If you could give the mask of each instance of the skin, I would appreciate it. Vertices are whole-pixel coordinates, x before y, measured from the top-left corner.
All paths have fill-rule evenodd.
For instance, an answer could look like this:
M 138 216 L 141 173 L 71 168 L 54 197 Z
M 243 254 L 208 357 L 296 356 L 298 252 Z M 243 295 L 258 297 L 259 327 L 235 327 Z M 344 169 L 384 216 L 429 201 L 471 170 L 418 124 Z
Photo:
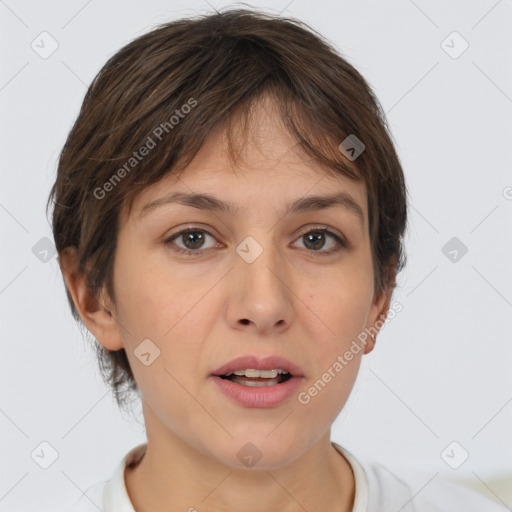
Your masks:
M 86 291 L 84 276 L 77 272 L 73 250 L 60 255 L 65 280 L 85 325 L 102 345 L 111 350 L 125 349 L 142 396 L 148 443 L 146 455 L 135 469 L 125 471 L 127 489 L 136 511 L 152 512 L 164 510 L 252 511 L 352 510 L 355 488 L 351 465 L 330 443 L 331 425 L 347 401 L 356 378 L 362 355 L 374 349 L 372 340 L 305 406 L 294 396 L 279 406 L 268 408 L 245 408 L 221 394 L 209 376 L 214 369 L 236 357 L 250 354 L 262 357 L 277 354 L 287 358 L 303 368 L 304 380 L 299 391 L 307 390 L 351 345 L 356 336 L 388 313 L 392 289 L 376 297 L 374 291 L 365 184 L 341 177 L 328 177 L 318 164 L 298 152 L 296 142 L 287 134 L 270 102 L 261 102 L 255 111 L 247 144 L 235 170 L 227 157 L 224 131 L 214 131 L 180 179 L 168 176 L 137 195 L 130 214 L 122 210 L 114 268 L 115 305 L 105 293 L 96 301 Z M 174 203 L 157 207 L 138 220 L 137 216 L 144 204 L 175 191 L 209 193 L 225 201 L 235 201 L 241 209 L 237 217 Z M 305 195 L 330 194 L 336 191 L 348 192 L 364 210 L 364 224 L 350 211 L 338 206 L 323 210 L 284 215 L 284 205 Z M 351 245 L 329 255 L 320 255 L 339 245 L 330 235 L 312 245 L 304 234 L 324 226 L 344 237 Z M 249 265 L 234 250 L 249 235 L 263 247 L 263 253 Z M 133 354 L 137 346 L 148 337 L 160 350 L 160 355 L 147 367 Z M 263 455 L 256 465 L 247 469 L 236 454 L 250 440 Z M 207 231 L 203 245 L 195 245 L 180 235 L 173 243 L 164 241 L 189 226 Z M 204 252 L 199 256 L 179 255 L 172 247 Z

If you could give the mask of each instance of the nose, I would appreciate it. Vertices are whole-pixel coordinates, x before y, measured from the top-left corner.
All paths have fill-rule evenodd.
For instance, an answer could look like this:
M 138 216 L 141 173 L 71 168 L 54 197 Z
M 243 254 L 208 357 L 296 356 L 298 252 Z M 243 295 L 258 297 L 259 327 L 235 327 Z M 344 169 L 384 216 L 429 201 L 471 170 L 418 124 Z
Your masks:
M 288 329 L 291 324 L 293 312 L 293 292 L 290 281 L 290 273 L 274 244 L 270 241 L 263 244 L 258 243 L 254 238 L 249 237 L 238 246 L 233 270 L 228 274 L 229 299 L 228 308 L 228 320 L 234 329 L 241 329 L 261 335 L 268 335 L 280 333 Z

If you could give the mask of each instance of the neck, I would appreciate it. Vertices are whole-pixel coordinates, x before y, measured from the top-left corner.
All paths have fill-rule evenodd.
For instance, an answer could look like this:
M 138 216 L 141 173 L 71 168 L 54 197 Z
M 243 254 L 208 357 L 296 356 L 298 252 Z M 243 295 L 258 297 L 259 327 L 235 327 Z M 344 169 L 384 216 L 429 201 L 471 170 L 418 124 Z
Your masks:
M 279 510 L 283 512 L 301 512 L 315 510 L 327 510 L 343 512 L 352 512 L 355 492 L 355 483 L 351 468 L 345 457 L 334 448 L 330 441 L 330 430 L 306 452 L 291 463 L 272 470 L 240 469 L 227 466 L 199 452 L 176 437 L 154 437 L 149 435 L 146 453 L 140 463 L 134 468 L 125 470 L 125 481 L 128 493 L 136 511 L 155 512 L 163 510 L 180 510 L 195 512 L 207 507 L 209 511 L 218 512 L 232 510 L 240 512 L 262 512 L 270 510 Z

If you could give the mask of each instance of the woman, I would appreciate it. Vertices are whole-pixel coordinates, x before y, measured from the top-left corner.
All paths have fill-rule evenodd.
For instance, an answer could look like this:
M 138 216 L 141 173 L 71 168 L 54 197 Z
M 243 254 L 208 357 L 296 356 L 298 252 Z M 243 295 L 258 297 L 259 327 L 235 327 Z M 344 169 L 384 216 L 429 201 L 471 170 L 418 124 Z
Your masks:
M 127 453 L 109 481 L 96 484 L 75 510 L 94 510 L 93 500 L 106 511 L 212 510 L 267 511 L 327 510 L 345 512 L 461 510 L 504 510 L 479 496 L 437 479 L 421 492 L 379 464 L 361 461 L 330 439 L 330 427 L 346 403 L 356 378 L 362 356 L 372 351 L 378 333 L 390 311 L 396 276 L 405 263 L 402 240 L 406 225 L 406 190 L 404 176 L 377 100 L 362 76 L 318 35 L 299 22 L 243 10 L 235 10 L 167 23 L 131 42 L 109 60 L 89 88 L 80 113 L 61 154 L 57 179 L 51 194 L 55 242 L 73 315 L 94 335 L 101 369 L 121 407 L 132 390 L 141 395 L 148 441 Z

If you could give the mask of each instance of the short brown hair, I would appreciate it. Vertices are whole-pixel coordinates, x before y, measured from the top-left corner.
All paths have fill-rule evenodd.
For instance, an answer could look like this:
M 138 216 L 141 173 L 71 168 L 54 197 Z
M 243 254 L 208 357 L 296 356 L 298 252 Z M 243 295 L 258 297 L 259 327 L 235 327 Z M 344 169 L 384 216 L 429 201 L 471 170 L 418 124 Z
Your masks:
M 402 169 L 390 137 L 382 108 L 366 80 L 326 41 L 305 23 L 256 11 L 236 9 L 166 23 L 130 42 L 107 61 L 89 87 L 79 113 L 60 155 L 56 180 L 51 190 L 47 207 L 54 202 L 52 225 L 56 248 L 59 254 L 67 247 L 76 247 L 80 270 L 84 272 L 92 295 L 96 297 L 104 284 L 114 304 L 113 267 L 120 209 L 127 204 L 129 212 L 136 193 L 171 173 L 180 175 L 215 127 L 226 126 L 231 158 L 236 159 L 231 124 L 234 119 L 247 121 L 250 106 L 265 94 L 276 100 L 282 120 L 301 148 L 335 175 L 342 175 L 366 183 L 368 198 L 369 226 L 376 294 L 396 286 L 395 277 L 405 264 L 402 239 L 406 225 L 406 188 Z M 102 377 L 112 387 L 117 402 L 121 407 L 124 397 L 121 388 L 137 389 L 125 350 L 110 351 L 95 343 Z M 364 143 L 365 149 L 353 162 L 337 146 L 351 134 Z M 80 317 L 66 288 L 73 316 L 80 324 Z M 134 153 L 146 146 L 144 159 L 135 158 Z

